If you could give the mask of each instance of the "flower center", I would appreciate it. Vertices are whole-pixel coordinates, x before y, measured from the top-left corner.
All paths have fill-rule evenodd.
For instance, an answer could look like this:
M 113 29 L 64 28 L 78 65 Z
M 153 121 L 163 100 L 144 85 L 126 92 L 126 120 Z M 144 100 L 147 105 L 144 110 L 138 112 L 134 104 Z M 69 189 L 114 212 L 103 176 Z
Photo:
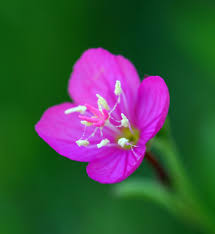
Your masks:
M 138 129 L 132 127 L 132 132 L 127 128 L 123 128 L 120 135 L 116 138 L 117 143 L 121 138 L 124 138 L 128 140 L 130 144 L 126 144 L 124 147 L 124 149 L 131 149 L 132 146 L 136 146 L 137 143 L 139 139 L 139 136 L 140 134 Z
M 133 152 L 133 147 L 136 147 L 137 142 L 139 138 L 139 131 L 132 127 L 128 119 L 124 113 L 121 113 L 121 118 L 117 119 L 113 118 L 112 114 L 115 110 L 120 102 L 121 95 L 123 95 L 123 100 L 125 106 L 127 106 L 126 98 L 122 90 L 120 81 L 117 80 L 115 86 L 114 94 L 116 95 L 116 102 L 114 106 L 113 106 L 111 110 L 107 102 L 103 97 L 96 93 L 97 99 L 98 97 L 97 101 L 98 109 L 88 104 L 82 105 L 65 110 L 65 114 L 69 114 L 75 112 L 79 112 L 81 115 L 78 116 L 85 128 L 83 134 L 80 139 L 75 142 L 80 148 L 81 146 L 88 147 L 90 144 L 89 139 L 95 136 L 98 129 L 100 129 L 100 134 L 101 138 L 99 142 L 95 145 L 90 145 L 99 148 L 106 146 L 111 146 L 115 145 L 124 149 L 131 149 Z M 117 137 L 115 142 L 111 142 L 108 138 L 103 138 L 103 128 L 109 128 Z M 86 138 L 85 136 L 86 128 L 90 126 L 94 126 L 95 128 L 91 135 Z

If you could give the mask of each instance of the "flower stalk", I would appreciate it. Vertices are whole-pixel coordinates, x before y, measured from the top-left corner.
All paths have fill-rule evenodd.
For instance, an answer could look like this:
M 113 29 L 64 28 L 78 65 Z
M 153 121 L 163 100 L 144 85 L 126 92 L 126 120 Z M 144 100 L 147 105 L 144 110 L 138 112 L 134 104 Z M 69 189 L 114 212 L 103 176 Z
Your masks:
M 169 176 L 167 172 L 166 171 L 158 161 L 153 154 L 149 151 L 147 151 L 145 155 L 145 157 L 148 162 L 154 169 L 157 175 L 157 176 L 161 183 L 162 184 L 169 187 L 170 185 L 171 187 L 171 184 Z
M 155 151 L 162 154 L 168 170 L 168 175 L 170 176 L 171 184 L 172 191 L 171 192 L 175 199 L 174 203 L 178 209 L 178 213 L 183 217 L 190 223 L 202 228 L 208 231 L 208 233 L 215 233 L 215 225 L 214 220 L 212 216 L 202 203 L 194 189 L 186 173 L 184 168 L 179 159 L 180 155 L 178 151 L 175 143 L 171 135 L 169 123 L 167 123 L 168 126 L 167 131 L 164 136 L 158 137 L 153 142 L 153 147 Z

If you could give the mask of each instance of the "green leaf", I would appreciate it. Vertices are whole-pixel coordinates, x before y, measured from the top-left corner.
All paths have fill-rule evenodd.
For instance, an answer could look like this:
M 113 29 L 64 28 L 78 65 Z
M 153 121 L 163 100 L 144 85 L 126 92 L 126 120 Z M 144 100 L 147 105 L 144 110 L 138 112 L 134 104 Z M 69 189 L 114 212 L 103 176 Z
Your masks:
M 154 202 L 159 205 L 162 206 L 175 213 L 174 197 L 173 196 L 166 188 L 154 181 L 149 179 L 135 179 L 137 180 L 132 180 L 121 183 L 117 185 L 116 186 L 114 191 L 117 196 L 121 198 L 141 198 L 148 201 Z

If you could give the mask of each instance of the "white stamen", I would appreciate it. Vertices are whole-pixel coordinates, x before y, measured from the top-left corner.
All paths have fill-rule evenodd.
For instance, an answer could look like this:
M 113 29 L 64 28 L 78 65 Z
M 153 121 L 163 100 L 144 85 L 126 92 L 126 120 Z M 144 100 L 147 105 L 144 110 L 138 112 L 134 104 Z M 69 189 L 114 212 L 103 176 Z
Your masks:
M 76 143 L 79 147 L 82 146 L 88 146 L 89 145 L 89 141 L 87 140 L 77 140 Z
M 79 105 L 79 106 L 71 108 L 68 109 L 64 111 L 65 114 L 69 114 L 75 112 L 81 112 L 79 113 L 84 114 L 87 108 L 86 107 L 86 106 Z
M 101 112 L 102 106 L 104 107 L 104 109 L 109 110 L 110 109 L 108 105 L 106 100 L 101 96 L 98 94 L 96 94 L 96 96 L 98 99 L 98 107 Z
M 125 127 L 129 127 L 129 121 L 126 116 L 122 113 L 121 114 L 122 119 L 121 122 L 121 126 Z
M 103 130 L 102 132 L 103 128 L 101 126 L 100 128 L 100 134 L 102 138 L 103 136 Z
M 118 141 L 118 146 L 119 144 L 122 148 L 126 145 L 128 145 L 129 140 L 126 138 L 120 138 Z
M 131 147 L 131 150 L 136 158 L 139 158 L 138 154 L 134 151 L 133 147 Z
M 120 94 L 122 93 L 121 84 L 121 83 L 118 79 L 115 84 L 115 88 L 114 92 L 116 96 L 118 96 L 117 100 L 111 111 L 109 112 L 109 116 L 110 115 L 114 112 L 117 107 L 117 106 L 120 102 Z
M 120 95 L 122 91 L 121 87 L 121 83 L 118 79 L 115 84 L 115 88 L 114 92 L 116 96 L 119 96 Z
M 94 124 L 87 121 L 80 121 L 81 123 L 82 124 L 88 127 L 88 126 L 92 126 L 90 125 Z
M 105 146 L 111 142 L 106 138 L 107 139 L 104 139 L 98 144 L 97 145 L 98 148 L 100 148 L 104 146 Z
M 87 126 L 85 124 L 83 133 L 79 140 L 82 140 L 80 139 L 84 138 L 86 131 Z
M 110 116 L 115 110 L 117 106 L 120 102 L 120 96 L 118 96 L 117 100 L 114 106 L 110 112 L 109 113 Z
M 107 127 L 116 133 L 119 134 L 121 133 L 120 130 L 118 130 L 116 126 L 112 124 L 108 119 L 105 123 L 106 128 Z
M 94 137 L 98 129 L 98 127 L 96 127 L 92 133 L 87 139 L 87 140 L 92 137 Z

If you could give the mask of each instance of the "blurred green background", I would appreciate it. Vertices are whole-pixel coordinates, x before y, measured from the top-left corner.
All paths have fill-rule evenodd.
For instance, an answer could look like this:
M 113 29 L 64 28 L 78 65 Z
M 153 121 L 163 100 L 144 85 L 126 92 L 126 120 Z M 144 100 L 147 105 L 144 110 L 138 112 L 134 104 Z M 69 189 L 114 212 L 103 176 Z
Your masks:
M 69 100 L 67 89 L 68 79 L 74 63 L 86 49 L 94 47 L 103 47 L 116 54 L 122 54 L 134 63 L 141 77 L 145 74 L 160 75 L 165 78 L 170 90 L 171 100 L 170 117 L 175 138 L 182 156 L 182 161 L 193 184 L 204 204 L 215 217 L 215 104 L 215 1 L 154 1 L 139 1 L 63 0 L 59 1 L 53 0 L 9 0 L 0 2 L 1 57 L 0 66 L 1 85 L 0 132 L 1 151 L 0 168 L 0 234 L 99 234 L 114 234 L 203 233 L 203 231 L 171 216 L 165 209 L 147 201 L 139 199 L 120 199 L 114 195 L 114 185 L 101 185 L 88 178 L 85 171 L 86 164 L 72 161 L 60 156 L 38 137 L 34 130 L 34 125 L 48 107 Z M 146 160 L 131 177 L 153 177 L 154 175 Z

